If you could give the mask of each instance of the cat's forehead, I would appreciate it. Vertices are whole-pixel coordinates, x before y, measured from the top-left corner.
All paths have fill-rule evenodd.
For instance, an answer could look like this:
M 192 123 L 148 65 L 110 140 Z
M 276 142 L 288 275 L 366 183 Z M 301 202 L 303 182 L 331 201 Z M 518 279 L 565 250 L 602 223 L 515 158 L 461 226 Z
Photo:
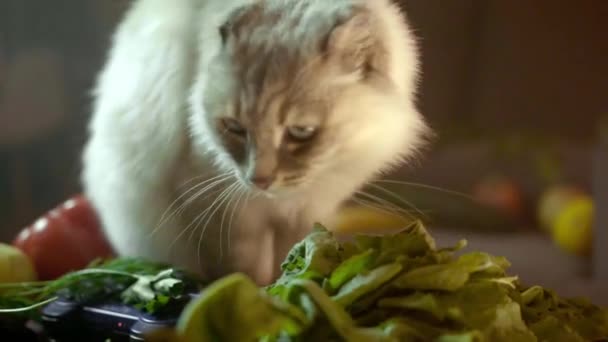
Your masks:
M 340 17 L 347 16 L 353 2 L 341 0 L 330 1 L 266 0 L 238 11 L 231 17 L 226 42 L 226 57 L 234 78 L 234 115 L 253 125 L 286 125 L 294 123 L 306 125 L 320 125 L 328 113 L 328 105 L 332 96 L 331 89 L 325 89 L 328 67 L 324 59 L 324 52 L 321 46 Z
M 262 59 L 269 63 L 277 63 L 281 61 L 297 62 L 298 60 L 303 61 L 323 52 L 321 47 L 336 24 L 353 14 L 353 0 L 311 0 L 307 1 L 295 0 L 262 0 L 255 3 L 244 6 L 234 11 L 230 16 L 222 31 L 229 50 L 236 63 L 243 61 L 247 62 L 253 59 Z
M 239 95 L 233 98 L 235 102 L 232 108 L 233 115 L 242 122 L 246 122 L 249 126 L 270 127 L 296 125 L 317 126 L 322 124 L 329 114 L 330 108 L 328 98 L 321 95 L 285 78 L 276 82 L 268 82 L 258 87 L 251 87 L 243 86 L 236 90 Z

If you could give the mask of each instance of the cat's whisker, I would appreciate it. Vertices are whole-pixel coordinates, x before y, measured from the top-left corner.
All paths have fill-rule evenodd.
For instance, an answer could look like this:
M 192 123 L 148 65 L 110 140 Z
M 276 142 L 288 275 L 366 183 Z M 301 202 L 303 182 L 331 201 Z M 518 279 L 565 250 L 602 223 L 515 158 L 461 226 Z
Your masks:
M 186 202 L 183 203 L 172 211 L 172 212 L 167 218 L 167 215 L 178 202 L 186 196 L 201 187 L 202 187 L 211 182 L 213 184 L 209 185 L 212 187 L 228 179 L 228 174 L 223 174 L 204 181 L 193 186 L 175 199 L 167 208 L 161 216 L 159 222 L 153 230 L 149 233 L 148 238 L 151 238 L 167 221 L 171 219 L 183 208 L 187 205 Z M 202 191 L 206 191 L 207 187 Z M 200 177 L 194 177 L 197 178 L 202 178 Z
M 416 217 L 412 213 L 389 202 L 378 201 L 378 197 L 370 199 L 369 194 L 361 191 L 358 191 L 354 194 L 364 196 L 368 198 L 367 200 L 359 198 L 354 197 L 353 200 L 358 200 L 358 201 L 366 203 L 368 207 L 372 206 L 374 208 L 380 210 L 384 212 L 392 215 L 401 217 L 405 219 L 412 219 Z
M 171 251 L 173 247 L 174 244 L 187 232 L 188 232 L 197 221 L 199 219 L 206 213 L 211 209 L 205 209 L 205 210 L 195 217 L 196 218 L 177 235 L 169 246 L 169 251 Z M 217 181 L 212 184 L 207 186 L 207 189 L 202 189 L 206 191 L 205 192 L 210 190 L 214 187 L 219 185 L 225 181 L 226 180 L 220 180 L 222 181 Z M 214 193 L 210 193 L 208 194 L 202 198 L 203 200 L 213 195 Z M 217 193 L 217 191 L 221 191 L 223 189 L 218 189 L 215 193 Z M 199 197 L 202 196 L 201 194 Z
M 209 171 L 202 174 L 191 178 L 178 185 L 177 188 L 180 189 L 193 182 L 202 178 L 207 178 L 211 172 L 212 171 Z M 215 177 L 211 178 L 211 179 L 219 177 L 224 175 L 228 175 L 230 173 L 224 173 L 219 175 L 218 175 Z
M 230 199 L 230 195 L 234 190 L 234 189 L 238 188 L 239 184 L 240 183 L 236 182 L 230 186 L 226 189 L 230 189 L 229 191 L 224 197 L 217 205 L 215 209 L 208 217 L 202 229 L 198 242 L 197 250 L 199 266 L 201 266 L 201 249 L 202 243 L 207 227 L 209 223 L 217 212 L 228 199 Z
M 396 180 L 382 179 L 371 181 L 374 183 L 381 183 L 390 184 L 401 185 L 420 188 L 440 192 L 451 195 L 463 198 L 471 201 L 475 201 L 472 196 L 468 195 L 468 194 L 452 190 L 442 188 L 430 185 L 419 183 Z
M 381 186 L 371 183 L 368 184 L 368 185 L 392 197 L 400 202 L 406 206 L 408 206 L 415 210 L 417 213 L 423 216 L 428 219 L 429 217 L 412 203 L 413 202 L 408 201 L 394 192 L 387 189 Z
M 193 219 L 185 228 L 181 230 L 179 234 L 177 235 L 169 246 L 169 250 L 171 251 L 175 243 L 181 239 L 184 234 L 185 234 L 194 227 L 194 226 L 198 221 L 203 216 L 211 210 L 208 208 L 204 210 Z M 219 191 L 223 191 L 220 189 L 210 194 L 209 194 L 202 199 L 205 199 L 215 194 Z M 194 232 L 191 232 L 189 239 L 191 239 Z
M 256 189 L 255 189 L 250 193 L 252 194 L 251 199 L 252 200 L 253 200 L 260 197 L 264 195 L 264 192 Z
M 248 194 L 247 188 L 246 187 L 241 185 L 239 188 L 239 194 L 237 199 L 233 207 L 232 207 L 228 225 L 227 240 L 227 252 L 229 256 L 231 253 L 232 230 L 233 221 L 235 216 L 236 211 L 241 209 L 242 208 L 238 205 L 243 205 L 246 203 L 247 199 L 241 204 L 241 201 L 246 194 Z
M 211 178 L 205 180 L 192 187 L 179 196 L 169 207 L 167 210 L 172 206 L 178 201 L 197 188 L 207 184 L 212 183 L 216 181 L 222 181 L 229 178 L 230 174 L 228 173 L 224 173 L 215 176 Z M 190 180 L 183 183 L 178 189 L 184 187 L 185 185 L 190 183 L 196 180 L 207 177 L 206 175 L 202 175 L 200 176 L 194 177 L 190 179 Z M 164 213 L 163 216 L 165 215 Z
M 356 199 L 360 201 L 364 201 L 367 207 L 374 206 L 373 208 L 380 210 L 386 213 L 406 219 L 412 219 L 416 217 L 409 211 L 394 203 L 385 199 L 370 193 L 362 189 L 354 191 L 351 197 L 346 200 L 348 201 L 349 199 L 354 201 Z M 417 213 L 426 216 L 426 214 L 422 211 L 415 207 Z M 356 198 L 357 195 L 362 196 L 367 199 L 365 200 L 361 198 Z M 341 179 L 334 179 L 334 181 L 341 182 Z M 410 203 L 407 207 L 413 207 Z
M 202 189 L 199 190 L 195 193 L 185 199 L 178 209 L 178 211 L 184 211 L 185 207 L 189 205 L 200 198 L 213 188 L 231 179 L 229 173 L 225 173 L 225 174 L 217 176 L 211 179 L 207 180 L 203 182 L 206 186 Z
M 238 210 L 242 210 L 240 205 L 244 195 L 247 193 L 247 188 L 241 184 L 238 189 L 238 195 L 235 202 L 230 211 L 230 215 L 228 221 L 227 244 L 228 244 L 227 249 L 227 255 L 230 256 L 232 243 L 232 226 L 234 219 L 235 214 Z M 220 251 L 223 258 L 223 251 Z
M 202 221 L 206 218 L 209 213 L 214 207 L 230 190 L 230 186 L 218 190 L 220 191 L 220 194 L 215 197 L 210 205 L 206 208 L 198 215 L 194 219 L 189 226 L 196 223 L 196 228 L 191 231 L 187 241 L 191 241 L 193 239 L 194 235 L 198 229 L 198 227 Z
M 364 207 L 379 211 L 389 215 L 395 216 L 406 220 L 409 219 L 400 213 L 382 206 L 370 201 L 355 197 L 354 197 L 350 200 L 353 202 Z
M 359 204 L 364 203 L 370 208 L 380 210 L 384 212 L 395 216 L 399 216 L 405 219 L 418 219 L 413 215 L 415 212 L 401 208 L 402 207 L 392 205 L 388 206 L 386 204 L 378 203 L 374 201 L 367 199 L 356 197 L 357 193 L 356 195 L 349 200 Z M 426 214 L 432 211 L 422 211 Z
M 355 193 L 362 195 L 380 205 L 390 208 L 395 211 L 403 213 L 411 218 L 413 217 L 412 212 L 381 197 L 374 195 L 362 190 L 360 190 Z M 425 214 L 421 210 L 417 209 L 415 210 L 419 213 L 422 213 L 423 217 Z
M 223 259 L 223 243 L 224 245 L 223 236 L 223 230 L 225 221 L 228 213 L 231 206 L 231 204 L 234 209 L 234 205 L 237 198 L 236 195 L 241 188 L 237 181 L 237 185 L 235 188 L 228 196 L 229 198 L 227 205 L 224 207 L 220 223 L 219 232 L 220 236 L 219 247 L 219 262 L 221 263 Z
M 186 233 L 191 230 L 190 234 L 188 238 L 188 241 L 192 240 L 194 234 L 198 228 L 198 227 L 202 221 L 208 214 L 212 209 L 215 202 L 216 203 L 217 198 L 224 196 L 229 189 L 225 188 L 218 191 L 222 191 L 221 192 L 214 202 L 199 214 L 183 229 L 173 241 L 169 247 L 170 252 L 171 251 L 175 243 Z M 212 195 L 210 194 L 204 198 L 206 198 Z
M 191 197 L 186 200 L 185 199 L 185 204 L 188 205 L 195 201 L 207 191 L 210 189 L 205 190 L 204 188 L 202 191 L 201 189 L 198 193 Z M 217 184 L 220 184 L 231 179 L 231 175 L 227 175 L 226 177 L 221 179 L 222 180 L 218 180 L 219 183 Z
M 210 184 L 204 189 L 202 189 L 192 196 L 186 200 L 184 202 L 181 207 L 181 211 L 185 210 L 187 206 L 191 204 L 191 203 L 200 199 L 204 200 L 216 194 L 224 188 L 219 187 L 212 192 L 208 193 L 210 191 L 215 187 L 217 187 L 230 179 L 230 175 L 225 178 L 220 179 L 222 180 L 217 180 L 214 184 Z

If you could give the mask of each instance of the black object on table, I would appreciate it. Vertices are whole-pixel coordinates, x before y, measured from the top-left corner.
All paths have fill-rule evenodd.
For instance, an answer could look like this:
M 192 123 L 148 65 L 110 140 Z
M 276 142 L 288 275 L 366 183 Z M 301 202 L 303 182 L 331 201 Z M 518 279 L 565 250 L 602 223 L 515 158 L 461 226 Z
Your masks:
M 0 319 L 0 341 L 37 342 L 41 342 L 46 341 L 46 339 L 41 332 L 42 328 L 34 324 L 29 324 L 34 322 L 28 322 L 21 319 L 13 319 L 3 316 Z
M 59 342 L 70 341 L 104 342 L 109 340 L 113 342 L 130 341 L 143 341 L 146 334 L 157 329 L 174 327 L 181 311 L 177 310 L 158 316 L 149 315 L 133 307 L 119 303 L 103 303 L 91 305 L 82 305 L 63 299 L 58 299 L 43 309 L 42 318 L 45 332 L 51 340 Z

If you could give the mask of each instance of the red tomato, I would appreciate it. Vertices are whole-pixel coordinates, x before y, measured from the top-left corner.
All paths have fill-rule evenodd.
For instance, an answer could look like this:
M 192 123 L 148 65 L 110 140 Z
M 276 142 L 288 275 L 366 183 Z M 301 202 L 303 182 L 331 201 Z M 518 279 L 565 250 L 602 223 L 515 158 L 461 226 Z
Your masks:
M 54 279 L 70 271 L 81 269 L 97 258 L 104 258 L 113 256 L 112 250 L 101 230 L 101 226 L 94 210 L 84 196 L 75 196 L 49 212 L 21 232 L 12 244 L 21 249 L 32 261 L 41 280 Z

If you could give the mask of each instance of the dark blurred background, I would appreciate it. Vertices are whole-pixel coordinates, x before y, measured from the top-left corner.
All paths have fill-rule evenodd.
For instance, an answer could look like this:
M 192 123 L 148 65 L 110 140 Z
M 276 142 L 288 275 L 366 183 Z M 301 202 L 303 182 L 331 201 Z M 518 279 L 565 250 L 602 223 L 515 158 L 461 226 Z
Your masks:
M 408 0 L 401 2 L 420 41 L 423 54 L 423 74 L 419 104 L 422 111 L 438 134 L 438 138 L 420 161 L 397 173 L 396 177 L 467 193 L 485 176 L 500 174 L 518 184 L 524 202 L 528 204 L 525 216 L 534 217 L 534 203 L 545 188 L 555 183 L 573 183 L 592 192 L 593 154 L 599 147 L 598 124 L 608 113 L 608 0 L 571 1 L 539 0 Z M 90 114 L 90 90 L 96 74 L 103 63 L 111 32 L 128 4 L 128 0 L 1 0 L 0 6 L 0 241 L 9 241 L 22 227 L 79 190 L 80 153 L 86 136 L 85 127 Z M 513 231 L 511 244 L 502 238 L 486 240 L 480 235 L 478 244 L 526 260 L 533 259 L 530 250 L 537 250 L 530 237 L 517 228 Z M 437 199 L 446 195 L 436 191 L 432 201 L 421 201 L 419 205 L 454 207 Z M 541 267 L 565 263 L 552 248 L 542 255 L 553 253 Z M 521 226 L 535 225 L 534 219 L 517 222 Z M 565 273 L 546 281 L 557 285 Z

